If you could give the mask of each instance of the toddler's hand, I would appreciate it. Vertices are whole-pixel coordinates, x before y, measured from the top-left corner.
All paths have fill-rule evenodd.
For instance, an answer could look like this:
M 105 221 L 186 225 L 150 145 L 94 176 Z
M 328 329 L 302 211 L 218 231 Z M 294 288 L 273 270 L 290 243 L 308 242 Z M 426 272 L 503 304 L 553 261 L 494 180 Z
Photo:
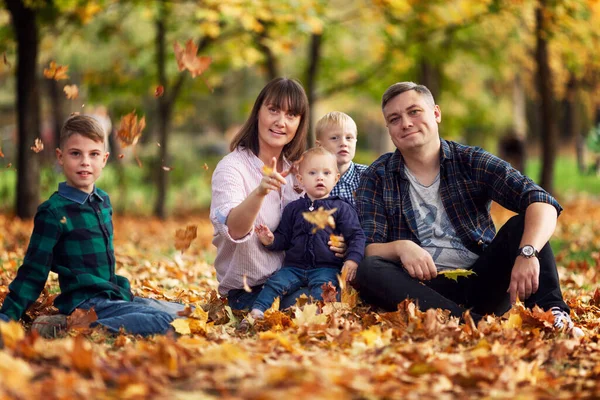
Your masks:
M 355 278 L 358 265 L 355 261 L 349 260 L 348 260 L 344 262 L 342 270 L 342 276 L 346 275 L 346 281 L 348 282 L 352 282 Z
M 267 226 L 263 224 L 262 224 L 255 226 L 255 231 L 261 243 L 266 246 L 271 245 L 274 241 L 274 236 L 273 234 Z

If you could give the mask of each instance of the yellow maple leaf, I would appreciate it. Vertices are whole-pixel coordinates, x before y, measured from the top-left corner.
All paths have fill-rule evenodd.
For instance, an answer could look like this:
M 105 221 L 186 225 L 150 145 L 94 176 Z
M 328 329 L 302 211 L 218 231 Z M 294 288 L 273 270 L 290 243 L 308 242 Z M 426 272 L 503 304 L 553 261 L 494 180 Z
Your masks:
M 262 168 L 262 172 L 264 176 L 270 176 L 273 172 L 273 168 L 270 167 L 265 164 Z
M 190 335 L 192 331 L 191 330 L 190 325 L 188 319 L 178 318 L 169 323 L 174 327 L 174 328 L 176 332 L 182 335 Z
M 327 316 L 323 314 L 317 314 L 317 305 L 314 303 L 305 305 L 302 309 L 296 307 L 294 312 L 295 316 L 292 320 L 296 326 L 311 325 L 319 325 L 327 323 Z
M 452 270 L 447 270 L 439 272 L 438 274 L 442 275 L 447 278 L 453 280 L 457 282 L 459 277 L 461 276 L 466 277 L 473 274 L 477 275 L 476 274 L 475 272 L 471 270 L 459 269 L 450 269 Z
M 316 226 L 313 229 L 313 233 L 320 229 L 324 229 L 329 226 L 331 229 L 335 229 L 335 221 L 332 214 L 336 212 L 337 208 L 326 210 L 321 206 L 316 211 L 303 212 L 302 214 L 305 220 Z
M 59 80 L 68 79 L 69 77 L 67 73 L 69 67 L 65 66 L 57 65 L 55 61 L 50 61 L 49 68 L 45 68 L 43 72 L 44 76 L 48 79 L 53 79 L 58 81 Z
M 520 315 L 516 313 L 514 313 L 509 316 L 508 320 L 503 323 L 503 327 L 511 329 L 517 329 L 521 328 L 522 324 L 522 319 Z

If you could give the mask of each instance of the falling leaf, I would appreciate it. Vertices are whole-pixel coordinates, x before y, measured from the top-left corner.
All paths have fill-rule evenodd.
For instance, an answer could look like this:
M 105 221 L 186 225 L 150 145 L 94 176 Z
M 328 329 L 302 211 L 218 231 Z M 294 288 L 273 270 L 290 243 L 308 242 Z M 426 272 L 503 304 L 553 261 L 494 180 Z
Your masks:
M 189 323 L 188 319 L 178 318 L 169 323 L 174 327 L 174 328 L 176 332 L 182 335 L 187 335 L 191 334 L 190 324 Z
M 247 276 L 245 275 L 243 275 L 243 288 L 246 292 L 251 293 L 252 291 L 252 290 L 248 284 L 247 281 Z
M 36 153 L 43 151 L 44 147 L 44 145 L 40 138 L 36 138 L 34 142 L 34 146 L 31 147 L 31 151 L 32 150 Z
M 5 65 L 9 68 L 11 68 L 11 63 L 8 61 L 7 56 L 5 51 L 3 54 L 3 61 Z
M 59 80 L 68 79 L 67 71 L 69 67 L 65 66 L 57 65 L 55 61 L 51 61 L 49 67 L 44 69 L 43 73 L 46 78 L 50 79 Z
M 6 166 L 6 168 L 11 168 L 12 167 L 12 163 L 8 163 Z
M 174 167 L 162 166 L 162 169 L 166 171 L 170 171 L 174 169 Z
M 466 277 L 473 274 L 477 274 L 475 272 L 471 270 L 459 269 L 449 269 L 451 270 L 447 270 L 439 272 L 438 274 L 442 275 L 447 278 L 453 280 L 457 282 L 458 281 L 458 277 L 462 277 L 460 276 Z
M 193 225 L 189 225 L 184 229 L 177 229 L 175 236 L 175 248 L 178 250 L 184 251 L 190 247 L 191 243 L 197 236 L 197 226 Z
M 161 145 L 158 141 L 156 144 L 157 144 L 157 147 L 161 147 Z
M 210 167 L 206 164 L 208 163 L 204 163 L 203 168 L 206 170 L 210 169 L 208 168 Z
M 0 158 L 4 158 L 4 152 L 3 154 L 2 149 L 0 146 Z
M 124 154 L 119 154 L 118 157 L 119 159 L 123 159 L 124 158 Z
M 78 88 L 77 86 L 73 84 L 74 85 L 65 85 L 65 87 L 63 89 L 66 95 L 67 99 L 74 99 L 78 98 L 79 92 Z
M 131 113 L 127 114 L 121 118 L 119 130 L 118 128 L 117 132 L 117 136 L 123 148 L 130 146 L 134 146 L 138 141 L 141 136 L 142 132 L 146 125 L 145 117 L 141 117 L 138 124 L 138 119 L 134 109 Z
M 160 85 L 156 87 L 155 92 L 154 94 L 156 98 L 161 97 L 164 93 L 164 86 Z
M 72 112 L 70 115 L 70 116 L 79 115 L 80 115 L 80 112 Z
M 65 224 L 67 223 L 67 219 L 66 216 L 63 216 L 60 221 L 61 224 Z
M 313 229 L 313 233 L 320 229 L 324 229 L 329 226 L 331 229 L 335 229 L 335 221 L 332 214 L 336 212 L 337 208 L 326 210 L 321 206 L 317 210 L 308 212 L 303 212 L 302 214 L 305 220 L 316 226 Z
M 189 39 L 184 50 L 177 41 L 174 44 L 174 49 L 179 71 L 183 71 L 186 69 L 191 72 L 192 78 L 200 75 L 208 69 L 212 61 L 212 57 L 202 56 L 197 56 L 198 48 L 192 39 Z

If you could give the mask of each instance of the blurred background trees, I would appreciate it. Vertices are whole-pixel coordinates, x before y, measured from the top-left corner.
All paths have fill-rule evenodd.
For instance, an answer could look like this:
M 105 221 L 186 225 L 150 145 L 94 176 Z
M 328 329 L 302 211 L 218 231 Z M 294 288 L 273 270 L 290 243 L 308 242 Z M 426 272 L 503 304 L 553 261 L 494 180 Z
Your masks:
M 600 121 L 599 72 L 600 1 L 594 0 L 304 0 L 263 0 L 143 1 L 5 0 L 0 3 L 0 80 L 0 167 L 0 208 L 14 210 L 20 217 L 31 217 L 40 202 L 61 178 L 54 167 L 53 156 L 58 127 L 72 111 L 98 115 L 114 132 L 122 116 L 134 110 L 148 122 L 136 151 L 141 163 L 139 167 L 130 148 L 122 149 L 111 135 L 111 162 L 99 186 L 118 189 L 110 193 L 118 209 L 151 213 L 160 217 L 206 205 L 210 198 L 208 182 L 216 161 L 226 153 L 228 139 L 244 121 L 260 88 L 272 77 L 283 75 L 300 79 L 310 99 L 312 122 L 330 110 L 345 111 L 356 120 L 359 130 L 359 160 L 368 164 L 380 154 L 392 150 L 380 111 L 380 96 L 391 83 L 410 79 L 430 87 L 443 111 L 442 137 L 484 147 L 509 159 L 517 168 L 528 171 L 539 184 L 559 195 L 564 175 L 586 179 L 585 174 L 596 170 L 596 159 L 585 159 L 586 148 L 596 142 L 588 136 Z M 210 67 L 198 78 L 178 69 L 172 43 L 185 44 L 190 38 L 198 47 L 198 54 L 213 58 Z M 52 60 L 69 67 L 67 80 L 50 80 L 42 74 Z M 78 99 L 66 99 L 63 86 L 77 84 L 79 91 Z M 38 136 L 45 144 L 44 152 L 34 153 L 30 148 Z M 154 96 L 158 85 L 164 89 L 163 96 Z

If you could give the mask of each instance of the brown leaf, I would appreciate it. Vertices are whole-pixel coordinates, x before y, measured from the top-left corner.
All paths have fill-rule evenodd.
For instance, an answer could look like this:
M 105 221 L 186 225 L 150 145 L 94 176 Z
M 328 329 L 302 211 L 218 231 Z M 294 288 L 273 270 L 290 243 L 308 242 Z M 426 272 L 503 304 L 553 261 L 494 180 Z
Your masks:
M 119 159 L 123 159 L 124 158 L 124 154 L 119 154 L 118 157 Z
M 5 65 L 9 68 L 11 68 L 11 64 L 8 60 L 7 57 L 6 52 L 3 52 L 3 61 Z
M 70 355 L 72 364 L 74 369 L 84 374 L 89 374 L 94 370 L 95 366 L 94 354 L 92 346 L 90 342 L 82 335 L 77 335 L 74 340 L 73 349 Z
M 206 164 L 208 163 L 204 163 L 203 168 L 206 170 L 210 169 L 208 168 L 210 167 Z
M 65 85 L 63 89 L 66 95 L 67 99 L 74 99 L 78 98 L 79 92 L 78 88 L 77 86 L 73 84 L 74 85 Z
M 3 154 L 2 149 L 0 146 L 0 158 L 4 158 L 4 152 Z
M 174 42 L 174 49 L 179 71 L 183 71 L 186 69 L 190 72 L 193 78 L 200 75 L 207 70 L 212 62 L 212 58 L 205 56 L 197 56 L 198 48 L 192 39 L 189 39 L 186 43 L 185 49 L 181 48 L 178 42 Z
M 73 329 L 78 330 L 83 330 L 88 329 L 90 324 L 94 322 L 98 319 L 97 314 L 93 308 L 88 310 L 80 309 L 76 309 L 72 314 L 67 317 L 67 329 L 69 330 Z
M 59 80 L 68 79 L 69 77 L 67 73 L 69 67 L 65 66 L 57 65 L 55 61 L 51 61 L 49 67 L 44 69 L 43 73 L 46 78 L 50 79 Z
M 184 251 L 190 247 L 191 243 L 197 236 L 197 225 L 189 225 L 184 229 L 177 229 L 175 236 L 175 248 L 178 250 Z
M 32 150 L 36 153 L 43 151 L 44 147 L 44 145 L 40 138 L 36 138 L 34 142 L 34 146 L 31 147 L 31 151 Z
M 330 303 L 337 302 L 337 291 L 336 287 L 330 282 L 328 282 L 321 285 L 322 293 L 322 298 L 325 303 Z
M 156 98 L 161 97 L 164 93 L 164 86 L 160 85 L 158 86 L 157 86 L 155 90 L 155 94 L 154 94 Z
M 119 130 L 118 128 L 117 132 L 117 136 L 123 148 L 135 145 L 138 141 L 141 136 L 142 132 L 146 125 L 145 117 L 141 117 L 138 124 L 138 119 L 134 109 L 131 113 L 127 114 L 121 118 Z

